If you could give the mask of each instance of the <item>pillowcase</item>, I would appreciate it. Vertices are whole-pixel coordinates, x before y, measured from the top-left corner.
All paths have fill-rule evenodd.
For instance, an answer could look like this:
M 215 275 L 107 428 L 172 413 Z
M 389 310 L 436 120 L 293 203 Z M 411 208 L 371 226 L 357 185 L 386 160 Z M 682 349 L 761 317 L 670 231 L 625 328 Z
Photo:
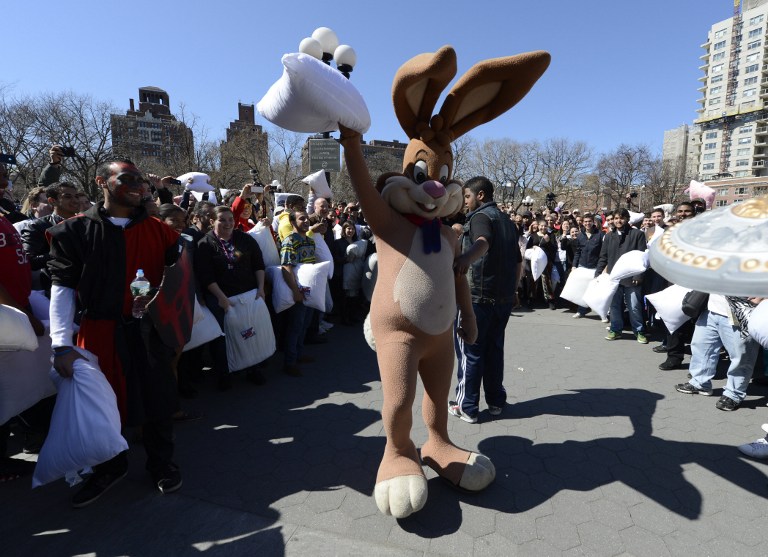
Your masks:
M 214 186 L 210 184 L 210 178 L 207 174 L 199 172 L 189 172 L 177 177 L 178 180 L 182 182 L 182 186 L 193 192 L 207 192 L 215 190 Z
M 257 104 L 257 110 L 265 119 L 282 128 L 299 133 L 312 133 L 336 131 L 339 123 L 363 134 L 370 128 L 371 120 L 365 101 L 349 79 L 345 78 L 339 71 L 306 54 L 300 53 L 290 53 L 281 57 L 284 68 L 282 76 L 270 88 L 264 96 Z
M 538 280 L 544 271 L 548 261 L 546 254 L 539 246 L 534 246 L 531 248 L 526 250 L 524 255 L 531 263 L 531 268 L 534 281 Z
M 302 179 L 302 182 L 308 184 L 318 197 L 329 199 L 332 198 L 332 192 L 327 181 L 324 170 L 320 170 Z
M 648 251 L 632 250 L 620 256 L 614 265 L 610 273 L 611 280 L 620 281 L 629 277 L 641 274 L 648 268 L 649 264 Z
M 606 319 L 610 308 L 611 302 L 615 293 L 618 288 L 618 282 L 611 279 L 610 275 L 603 273 L 590 282 L 583 296 L 583 301 L 603 319 Z
M 279 266 L 280 262 L 280 258 L 278 250 L 270 229 L 259 221 L 252 229 L 248 231 L 248 234 L 255 238 L 261 251 L 265 267 L 275 266 Z
M 50 376 L 57 385 L 58 392 L 51 420 L 50 430 L 40 451 L 34 473 L 32 487 L 37 487 L 81 470 L 107 461 L 128 448 L 128 444 L 121 434 L 121 421 L 114 392 L 100 368 L 96 356 L 85 350 L 77 349 L 86 359 L 76 359 L 73 364 L 73 375 L 71 379 L 64 379 L 54 370 L 50 369 Z
M 9 351 L 24 350 L 33 351 L 37 349 L 39 345 L 38 339 L 26 314 L 20 310 L 7 305 L 0 305 L 0 351 Z
M 304 290 L 304 304 L 325 313 L 325 302 L 329 262 L 313 263 L 297 264 L 295 272 L 298 279 L 299 288 Z M 293 292 L 284 279 L 282 273 L 282 266 L 267 267 L 267 272 L 272 284 L 272 301 L 275 312 L 279 313 L 294 305 Z
M 663 321 L 670 334 L 674 333 L 677 329 L 691 318 L 682 311 L 683 299 L 690 289 L 677 285 L 672 285 L 667 288 L 659 292 L 645 296 L 655 309 L 657 314 Z
M 768 301 L 763 301 L 756 306 L 749 316 L 748 323 L 750 336 L 761 345 L 764 349 L 768 350 Z
M 585 308 L 588 304 L 584 303 L 583 296 L 589 284 L 594 277 L 595 269 L 591 269 L 583 267 L 572 268 L 569 274 L 566 282 L 560 294 L 560 297 Z

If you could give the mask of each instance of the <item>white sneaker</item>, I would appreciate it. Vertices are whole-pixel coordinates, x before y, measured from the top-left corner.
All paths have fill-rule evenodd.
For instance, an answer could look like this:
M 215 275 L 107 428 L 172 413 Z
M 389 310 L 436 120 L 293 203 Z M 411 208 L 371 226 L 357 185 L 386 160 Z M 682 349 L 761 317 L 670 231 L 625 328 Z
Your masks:
M 608 323 L 609 321 L 610 320 L 606 317 L 607 318 L 603 318 L 600 320 L 604 323 Z
M 761 438 L 754 442 L 738 446 L 739 451 L 750 457 L 758 459 L 768 459 L 768 440 Z
M 478 420 L 477 417 L 471 417 L 463 413 L 459 405 L 454 401 L 449 401 L 448 409 L 450 414 L 454 416 L 459 418 L 464 421 L 471 424 L 476 424 Z
M 334 324 L 321 319 L 319 323 L 320 327 L 326 329 L 324 330 L 329 330 L 333 328 Z
M 585 316 L 578 312 L 577 312 L 571 317 L 574 319 L 579 319 L 584 317 Z

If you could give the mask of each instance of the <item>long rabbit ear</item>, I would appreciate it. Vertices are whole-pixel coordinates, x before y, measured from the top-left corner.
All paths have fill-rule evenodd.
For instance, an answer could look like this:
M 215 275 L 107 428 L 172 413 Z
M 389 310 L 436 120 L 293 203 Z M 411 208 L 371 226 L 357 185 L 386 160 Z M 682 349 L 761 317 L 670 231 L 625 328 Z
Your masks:
M 551 55 L 544 51 L 536 51 L 513 56 L 486 60 L 478 63 L 468 70 L 454 86 L 449 93 L 439 113 L 443 120 L 443 128 L 448 130 L 453 140 L 482 124 L 487 123 L 507 111 L 522 99 L 549 66 Z
M 415 56 L 400 67 L 395 76 L 392 91 L 395 112 L 402 128 L 410 139 L 420 137 L 421 130 L 427 127 L 432 116 L 434 108 L 441 94 L 456 74 L 457 67 L 455 50 L 449 46 L 445 46 L 434 53 L 426 53 Z

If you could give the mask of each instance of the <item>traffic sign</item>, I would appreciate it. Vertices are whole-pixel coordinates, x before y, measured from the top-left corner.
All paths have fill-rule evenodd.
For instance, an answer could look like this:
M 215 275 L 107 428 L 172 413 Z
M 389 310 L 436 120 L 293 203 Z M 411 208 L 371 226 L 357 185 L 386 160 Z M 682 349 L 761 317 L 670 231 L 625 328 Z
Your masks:
M 309 152 L 310 172 L 321 170 L 337 172 L 341 172 L 340 155 L 340 144 L 334 139 L 309 139 Z

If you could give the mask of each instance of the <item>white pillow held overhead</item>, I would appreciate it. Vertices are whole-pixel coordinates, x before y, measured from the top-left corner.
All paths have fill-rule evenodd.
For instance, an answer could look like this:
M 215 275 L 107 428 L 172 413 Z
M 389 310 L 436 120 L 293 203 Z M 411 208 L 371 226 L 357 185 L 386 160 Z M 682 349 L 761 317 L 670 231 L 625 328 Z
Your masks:
M 257 105 L 257 110 L 265 119 L 282 128 L 299 133 L 313 133 L 337 131 L 338 123 L 364 134 L 370 127 L 370 115 L 364 100 L 352 83 L 337 70 L 310 56 L 302 53 L 290 53 L 281 57 L 284 68 L 282 76 L 271 87 Z

